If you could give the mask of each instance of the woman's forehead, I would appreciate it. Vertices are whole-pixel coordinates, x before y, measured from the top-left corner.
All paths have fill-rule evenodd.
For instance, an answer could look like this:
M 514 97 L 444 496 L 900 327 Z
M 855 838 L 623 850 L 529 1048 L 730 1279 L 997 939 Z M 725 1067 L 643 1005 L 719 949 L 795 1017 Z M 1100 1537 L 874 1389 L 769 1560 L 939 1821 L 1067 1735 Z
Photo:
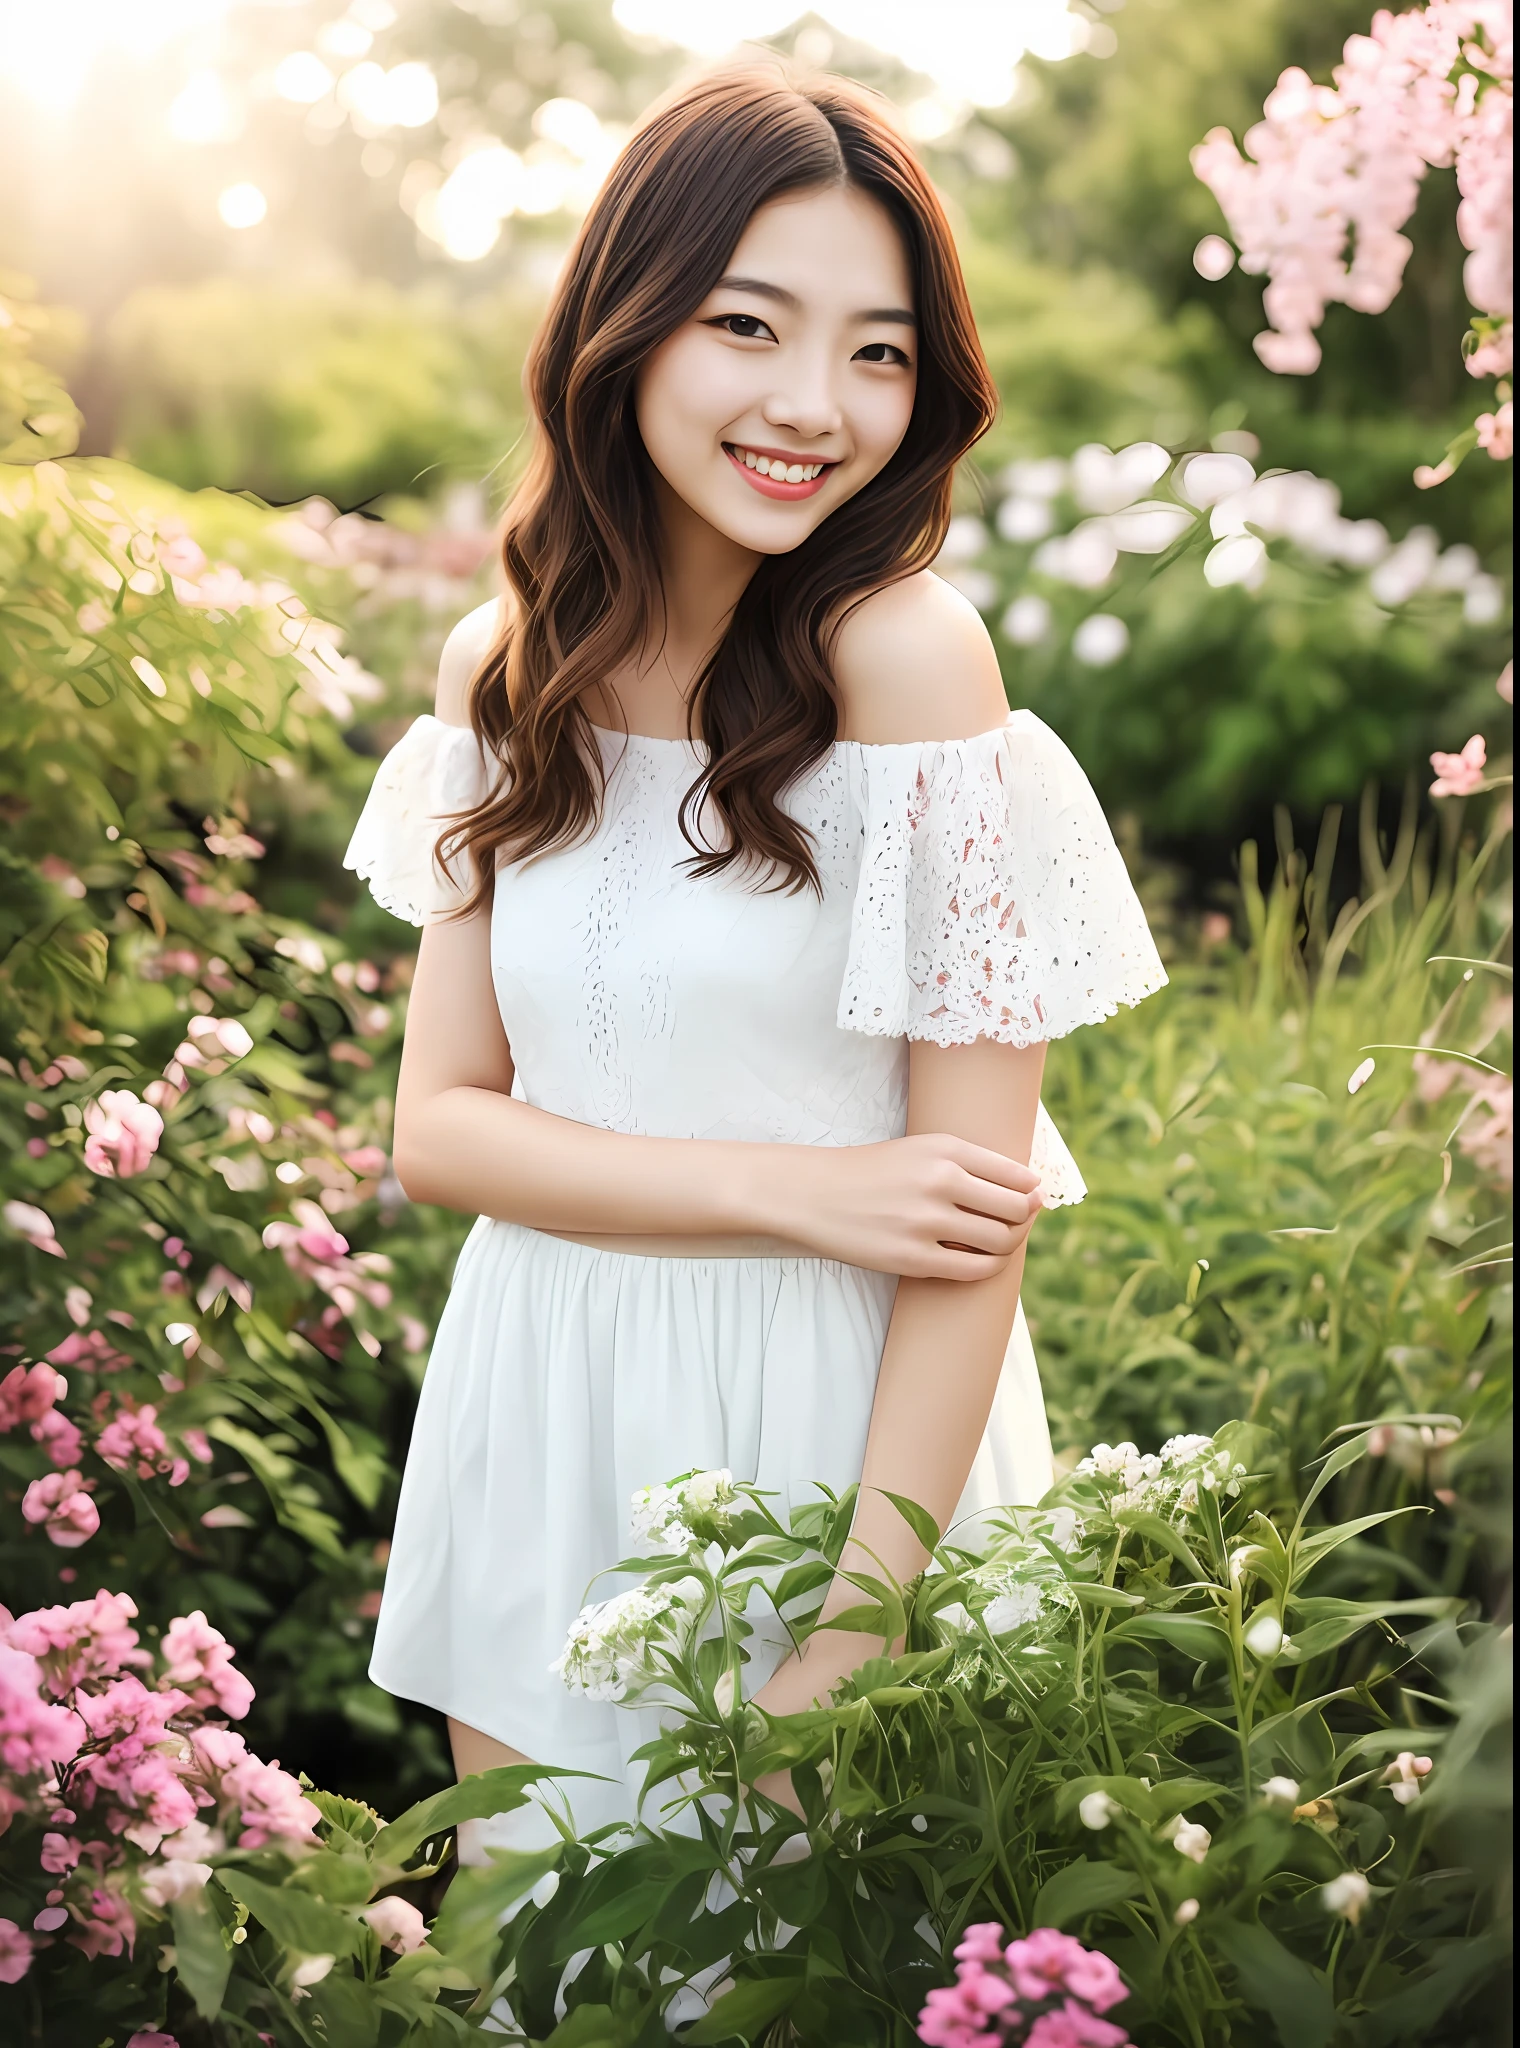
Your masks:
M 758 209 L 747 224 L 725 268 L 725 277 L 770 286 L 805 302 L 827 301 L 863 313 L 913 308 L 911 267 L 899 230 L 884 206 L 859 188 L 842 185 L 781 196 Z

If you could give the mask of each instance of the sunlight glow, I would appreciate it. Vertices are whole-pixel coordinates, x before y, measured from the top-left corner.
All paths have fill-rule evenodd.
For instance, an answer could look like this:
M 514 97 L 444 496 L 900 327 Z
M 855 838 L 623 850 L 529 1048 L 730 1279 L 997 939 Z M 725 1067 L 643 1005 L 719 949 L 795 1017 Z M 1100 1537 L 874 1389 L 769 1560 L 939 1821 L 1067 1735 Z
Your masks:
M 335 82 L 333 74 L 321 57 L 310 51 L 293 51 L 280 61 L 274 75 L 275 91 L 279 97 L 295 104 L 310 105 L 324 98 Z
M 154 56 L 169 42 L 189 31 L 218 24 L 238 0 L 0 0 L 0 76 L 42 107 L 59 113 L 76 103 L 97 58 L 110 49 L 140 60 Z
M 368 59 L 345 73 L 338 86 L 338 98 L 349 113 L 376 130 L 391 127 L 414 128 L 426 125 L 437 113 L 439 101 L 437 81 L 431 69 L 423 62 L 402 62 L 388 70 Z
M 968 105 L 994 107 L 1006 104 L 1016 89 L 1016 67 L 1026 54 L 1052 62 L 1068 58 L 1089 46 L 1091 25 L 1064 0 L 938 0 L 931 7 L 922 0 L 822 0 L 810 7 L 799 7 L 790 0 L 615 0 L 613 16 L 628 32 L 659 38 L 707 56 L 720 56 L 746 40 L 773 35 L 810 12 L 839 33 L 874 46 L 932 80 L 943 95 Z
M 218 199 L 218 214 L 224 224 L 230 228 L 241 230 L 255 227 L 263 221 L 267 213 L 267 201 L 261 189 L 251 182 L 241 182 L 224 189 Z
M 193 72 L 170 106 L 168 120 L 170 131 L 178 140 L 199 144 L 208 144 L 230 139 L 240 131 L 242 122 L 240 114 L 231 101 L 220 74 L 214 70 L 204 69 Z

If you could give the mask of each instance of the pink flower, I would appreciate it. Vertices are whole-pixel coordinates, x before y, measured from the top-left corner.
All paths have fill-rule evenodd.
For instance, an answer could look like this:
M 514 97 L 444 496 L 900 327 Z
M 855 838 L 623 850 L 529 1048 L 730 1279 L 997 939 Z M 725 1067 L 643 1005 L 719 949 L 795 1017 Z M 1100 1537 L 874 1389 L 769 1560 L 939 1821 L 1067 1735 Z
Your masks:
M 65 1469 L 78 1466 L 83 1454 L 83 1436 L 74 1422 L 54 1408 L 33 1424 L 30 1433 L 35 1441 L 44 1447 L 51 1462 L 56 1468 Z
M 83 1731 L 71 1712 L 42 1698 L 43 1673 L 35 1657 L 8 1642 L 0 1641 L 0 1767 L 16 1778 L 38 1777 L 75 1757 Z
M 163 2031 L 152 2030 L 135 2032 L 127 2041 L 126 2048 L 178 2048 L 177 2038 Z
M 1072 2001 L 1067 2001 L 1059 2011 L 1045 2013 L 1036 2018 L 1025 2039 L 1025 2048 L 1125 2048 L 1129 2038 L 1123 2028 L 1100 2018 Z
M 202 1777 L 218 1777 L 249 1758 L 244 1738 L 232 1730 L 214 1726 L 202 1726 L 193 1731 L 190 1739 L 197 1766 Z
M 1436 751 L 1429 757 L 1438 777 L 1429 789 L 1432 797 L 1467 796 L 1482 788 L 1486 764 L 1486 744 L 1482 735 L 1474 735 L 1465 744 L 1459 755 Z
M 202 1610 L 172 1621 L 162 1641 L 166 1681 L 186 1691 L 196 1705 L 217 1707 L 232 1719 L 241 1719 L 247 1712 L 255 1695 L 250 1680 L 232 1668 L 234 1651 L 223 1636 L 208 1623 Z
M 277 1762 L 265 1763 L 250 1755 L 224 1774 L 221 1789 L 223 1797 L 238 1804 L 244 1831 L 238 1836 L 238 1847 L 258 1848 L 273 1840 L 310 1841 L 321 1811 L 304 1796 L 296 1779 L 279 1768 Z
M 25 1976 L 31 1965 L 35 1945 L 31 1936 L 9 1918 L 0 1917 L 0 1984 L 16 1984 Z
M 210 1441 L 203 1430 L 191 1427 L 180 1431 L 181 1440 L 195 1461 L 209 1465 L 213 1459 L 213 1453 Z
M 75 1469 L 51 1473 L 27 1487 L 22 1504 L 22 1515 L 29 1523 L 42 1525 L 50 1541 L 59 1548 L 74 1549 L 85 1543 L 99 1529 L 99 1513 L 89 1491 L 90 1482 L 83 1480 Z
M 2 1213 L 6 1224 L 36 1249 L 58 1257 L 66 1257 L 63 1247 L 58 1243 L 52 1222 L 45 1212 L 33 1205 L 17 1200 L 10 1200 L 4 1204 Z M 33 1138 L 26 1147 L 33 1157 L 45 1156 L 47 1149 L 45 1141 Z
M 966 1999 L 963 1985 L 930 1990 L 916 2028 L 920 2039 L 929 2048 L 998 2048 L 999 2036 L 982 2025 L 982 2016 Z
M 65 1697 L 81 1684 L 93 1679 L 118 1677 L 126 1666 L 150 1664 L 150 1655 L 138 1647 L 138 1635 L 130 1625 L 138 1611 L 130 1596 L 99 1591 L 91 1600 L 32 1611 L 11 1622 L 3 1634 L 9 1643 L 39 1660 L 46 1683 L 55 1698 Z
M 35 1424 L 43 1420 L 67 1392 L 67 1380 L 48 1363 L 39 1363 L 28 1367 L 16 1365 L 0 1381 L 0 1432 L 6 1432 L 23 1422 Z
M 44 1834 L 39 1858 L 41 1867 L 48 1874 L 64 1875 L 79 1862 L 81 1847 L 79 1840 L 75 1836 L 49 1831 Z
M 66 1938 L 92 1961 L 102 1955 L 115 1956 L 131 1952 L 136 1932 L 136 1923 L 130 1907 L 120 1894 L 97 1887 L 91 1894 L 89 1903 L 79 1917 L 80 1926 Z
M 87 1371 L 118 1371 L 131 1366 L 131 1358 L 114 1347 L 102 1331 L 73 1331 L 46 1355 L 48 1362 L 56 1366 L 80 1365 Z
M 147 1405 L 134 1409 L 123 1405 L 96 1440 L 96 1450 L 104 1461 L 118 1471 L 136 1471 L 137 1477 L 145 1479 L 170 1469 L 167 1438 L 157 1424 L 157 1406 Z
M 999 1922 L 969 1924 L 954 1952 L 957 1962 L 997 1963 L 1003 1959 L 1003 1929 Z
M 360 1916 L 375 1931 L 383 1946 L 403 1955 L 411 1953 L 423 1945 L 427 1938 L 427 1927 L 422 1914 L 415 1905 L 391 1894 L 362 1909 Z
M 128 1090 L 108 1090 L 84 1108 L 84 1126 L 89 1133 L 84 1150 L 84 1163 L 92 1172 L 107 1177 L 131 1177 L 143 1172 L 157 1151 L 164 1127 L 161 1113 Z
M 1509 460 L 1513 454 L 1513 401 L 1504 401 L 1495 413 L 1486 413 L 1479 416 L 1475 424 L 1479 444 L 1494 460 Z

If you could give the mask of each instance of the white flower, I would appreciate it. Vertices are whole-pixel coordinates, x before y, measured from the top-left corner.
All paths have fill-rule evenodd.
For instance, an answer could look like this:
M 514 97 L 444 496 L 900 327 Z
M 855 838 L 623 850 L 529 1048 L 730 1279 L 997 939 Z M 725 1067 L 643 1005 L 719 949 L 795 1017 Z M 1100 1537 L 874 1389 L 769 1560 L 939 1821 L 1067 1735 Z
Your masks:
M 332 1969 L 336 1960 L 333 1954 L 320 1954 L 302 1958 L 291 1973 L 292 1998 L 304 1996 L 310 1986 L 322 1981 Z
M 1380 1782 L 1390 1786 L 1394 1800 L 1403 1805 L 1409 1805 L 1420 1796 L 1420 1780 L 1433 1770 L 1433 1759 L 1402 1750 L 1386 1769 Z
M 1089 1456 L 1080 1461 L 1076 1470 L 1090 1476 L 1110 1477 L 1122 1472 L 1129 1461 L 1139 1456 L 1136 1445 L 1126 1442 L 1116 1446 L 1101 1444 L 1095 1446 Z
M 1118 1805 L 1106 1791 L 1096 1790 L 1083 1797 L 1079 1804 L 1078 1813 L 1082 1825 L 1093 1831 L 1100 1831 L 1108 1826 L 1119 1809 Z
M 1178 1495 L 1177 1506 L 1185 1512 L 1196 1512 L 1199 1500 L 1198 1485 L 1196 1480 L 1190 1479 L 1183 1486 Z
M 1360 1872 L 1346 1871 L 1321 1887 L 1321 1903 L 1325 1911 L 1344 1918 L 1355 1926 L 1368 1902 L 1371 1890 L 1369 1880 Z
M 632 1496 L 630 1522 L 633 1540 L 644 1554 L 677 1554 L 700 1545 L 691 1525 L 693 1518 L 713 1518 L 719 1509 L 737 1497 L 731 1472 L 726 1469 L 694 1473 L 680 1480 L 643 1487 Z
M 1247 1545 L 1238 1549 L 1229 1556 L 1229 1575 L 1232 1584 L 1239 1584 L 1248 1571 L 1252 1571 L 1256 1563 L 1264 1554 L 1261 1546 Z
M 1006 1634 L 1032 1623 L 1040 1615 L 1041 1595 L 1037 1586 L 1023 1582 L 998 1595 L 982 1612 L 982 1621 L 992 1635 Z
M 1211 1845 L 1212 1837 L 1210 1831 L 1200 1824 L 1190 1822 L 1185 1816 L 1179 1815 L 1166 1831 L 1178 1853 L 1199 1864 L 1203 1862 Z
M 532 1888 L 529 1896 L 533 1905 L 541 1911 L 554 1899 L 560 1884 L 559 1872 L 551 1870 L 543 1875 Z
M 212 1876 L 210 1864 L 182 1858 L 167 1862 L 146 1866 L 141 1874 L 141 1886 L 144 1897 L 156 1908 L 163 1911 L 178 1900 L 202 1889 Z
M 1270 1805 L 1291 1809 L 1298 1805 L 1300 1793 L 1299 1783 L 1283 1775 L 1274 1775 L 1264 1782 L 1260 1788 L 1263 1799 Z
M 199 1819 L 192 1819 L 176 1832 L 164 1838 L 159 1852 L 166 1859 L 186 1858 L 200 1860 L 223 1853 L 226 1847 L 225 1837 L 220 1831 L 207 1825 Z
M 1288 1640 L 1277 1617 L 1269 1611 L 1261 1611 L 1253 1620 L 1243 1635 L 1244 1646 L 1260 1661 L 1270 1660 L 1279 1654 Z
M 1372 1076 L 1376 1069 L 1375 1059 L 1368 1057 L 1357 1066 L 1347 1080 L 1347 1093 L 1354 1096 Z
M 1052 1543 L 1063 1552 L 1070 1554 L 1079 1548 L 1083 1534 L 1083 1526 L 1077 1512 L 1068 1506 L 1051 1511 L 1049 1536 Z
M 1159 1457 L 1163 1465 L 1178 1465 L 1186 1462 L 1212 1447 L 1212 1438 L 1206 1435 L 1178 1435 L 1164 1443 L 1160 1450 Z
M 675 1612 L 701 1592 L 700 1581 L 686 1578 L 674 1585 L 640 1586 L 583 1609 L 569 1629 L 564 1652 L 549 1667 L 571 1691 L 596 1700 L 616 1702 L 639 1692 L 660 1675 L 654 1650 L 676 1647 L 679 1624 Z
M 736 1698 L 737 1686 L 735 1673 L 731 1669 L 723 1672 L 715 1683 L 713 1690 L 715 1711 L 721 1716 L 726 1718 L 733 1713 Z
M 1195 1898 L 1187 1898 L 1180 1902 L 1173 1916 L 1175 1925 L 1185 1927 L 1197 1918 L 1200 1910 L 1200 1902 Z

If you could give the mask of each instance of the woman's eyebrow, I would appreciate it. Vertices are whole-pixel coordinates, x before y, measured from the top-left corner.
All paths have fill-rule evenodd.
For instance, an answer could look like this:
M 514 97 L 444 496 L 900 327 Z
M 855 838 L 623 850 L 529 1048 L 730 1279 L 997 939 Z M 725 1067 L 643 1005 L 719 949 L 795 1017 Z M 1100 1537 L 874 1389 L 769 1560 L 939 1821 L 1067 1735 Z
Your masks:
M 777 285 L 761 279 L 729 275 L 719 279 L 714 289 L 735 291 L 764 298 L 785 306 L 790 310 L 800 310 L 801 302 L 796 295 Z M 861 324 L 881 322 L 916 327 L 916 317 L 912 311 L 897 306 L 864 310 L 852 317 Z

